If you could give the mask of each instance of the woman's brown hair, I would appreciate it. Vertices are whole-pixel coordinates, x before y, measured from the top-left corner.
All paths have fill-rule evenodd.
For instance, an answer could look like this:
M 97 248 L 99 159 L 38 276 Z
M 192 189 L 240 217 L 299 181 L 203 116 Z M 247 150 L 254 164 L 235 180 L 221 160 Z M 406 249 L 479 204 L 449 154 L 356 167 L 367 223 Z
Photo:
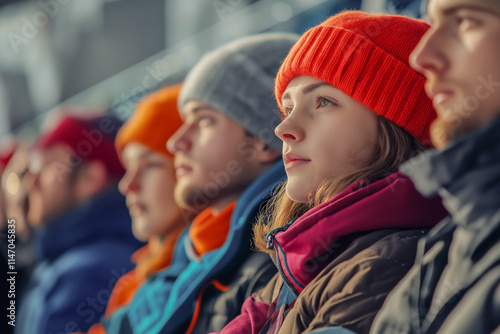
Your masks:
M 300 216 L 310 209 L 329 200 L 354 183 L 360 181 L 370 182 L 382 179 L 396 172 L 401 164 L 417 153 L 424 150 L 424 146 L 420 143 L 405 130 L 382 116 L 378 116 L 378 123 L 379 135 L 372 156 L 364 166 L 354 171 L 335 178 L 327 180 L 319 187 L 311 201 L 304 203 L 295 202 L 286 195 L 286 181 L 275 191 L 272 198 L 258 217 L 254 230 L 254 245 L 258 250 L 266 252 L 274 252 L 266 248 L 265 234 L 288 223 L 293 219 Z

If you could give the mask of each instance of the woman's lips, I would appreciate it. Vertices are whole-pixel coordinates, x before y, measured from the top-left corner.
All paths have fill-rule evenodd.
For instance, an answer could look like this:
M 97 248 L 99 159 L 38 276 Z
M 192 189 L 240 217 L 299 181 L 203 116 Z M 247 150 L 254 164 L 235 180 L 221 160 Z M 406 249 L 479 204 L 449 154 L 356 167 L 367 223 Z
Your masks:
M 285 169 L 287 171 L 291 169 L 307 163 L 311 161 L 311 160 L 304 157 L 300 155 L 293 153 L 288 153 L 284 155 L 284 159 Z

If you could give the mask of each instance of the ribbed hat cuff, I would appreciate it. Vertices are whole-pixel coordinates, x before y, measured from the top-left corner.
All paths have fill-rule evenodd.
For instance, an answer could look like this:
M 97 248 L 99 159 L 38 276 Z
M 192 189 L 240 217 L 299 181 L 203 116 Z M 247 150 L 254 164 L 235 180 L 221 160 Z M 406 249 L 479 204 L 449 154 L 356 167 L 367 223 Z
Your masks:
M 428 137 L 423 124 L 430 124 L 432 114 L 414 112 L 418 109 L 425 110 L 432 109 L 431 102 L 425 94 L 424 85 L 425 79 L 399 60 L 362 36 L 352 31 L 337 27 L 319 26 L 308 31 L 294 47 L 280 69 L 276 81 L 275 92 L 278 103 L 282 108 L 281 98 L 288 84 L 294 77 L 302 75 L 312 76 L 327 82 L 374 111 L 404 128 L 416 138 L 421 141 Z M 393 69 L 390 71 L 377 71 L 381 67 Z M 428 120 L 419 120 L 414 118 L 421 116 Z M 299 50 L 293 49 L 300 46 Z
M 235 53 L 228 57 L 219 57 L 215 59 L 210 54 L 208 59 L 201 60 L 203 66 L 199 65 L 199 72 L 185 80 L 178 103 L 180 113 L 183 114 L 183 107 L 187 102 L 196 101 L 206 104 L 223 113 L 241 126 L 250 133 L 254 135 L 277 151 L 281 153 L 282 143 L 274 133 L 274 128 L 279 124 L 280 119 L 275 100 L 272 95 L 274 83 L 274 78 L 265 73 L 259 66 L 242 54 Z

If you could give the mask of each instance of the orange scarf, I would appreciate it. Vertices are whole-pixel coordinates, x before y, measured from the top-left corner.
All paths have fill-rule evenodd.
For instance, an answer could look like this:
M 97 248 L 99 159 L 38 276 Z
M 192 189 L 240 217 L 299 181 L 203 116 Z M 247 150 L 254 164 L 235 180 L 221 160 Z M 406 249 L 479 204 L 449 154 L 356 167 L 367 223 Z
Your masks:
M 162 241 L 157 238 L 151 239 L 147 245 L 141 248 L 134 253 L 131 258 L 132 262 L 137 264 L 135 268 L 118 279 L 113 289 L 105 311 L 105 318 L 109 318 L 116 310 L 130 303 L 138 289 L 149 276 L 166 268 L 170 264 L 176 242 L 184 226 L 180 226 L 168 234 L 166 238 Z M 96 323 L 88 330 L 87 334 L 105 334 L 104 329 L 100 323 Z
M 217 215 L 213 215 L 212 210 L 208 208 L 201 212 L 194 220 L 189 230 L 189 235 L 195 249 L 199 256 L 221 247 L 224 243 L 229 232 L 231 218 L 236 202 L 232 202 Z
M 151 275 L 167 267 L 170 263 L 172 258 L 174 247 L 178 237 L 184 226 L 180 226 L 167 235 L 163 241 L 158 238 L 152 238 L 147 245 L 143 247 L 134 253 L 131 258 L 132 262 L 136 263 L 136 267 L 131 271 L 120 278 L 117 282 L 110 297 L 104 316 L 108 317 L 112 314 L 119 308 L 131 301 L 138 287 Z
M 179 228 L 168 235 L 166 239 L 161 244 L 156 240 L 151 240 L 148 245 L 140 249 L 133 254 L 132 261 L 137 263 L 136 268 L 123 276 L 116 283 L 108 303 L 105 313 L 105 317 L 108 318 L 119 308 L 130 303 L 139 286 L 143 283 L 148 276 L 168 266 L 171 260 L 175 242 L 183 228 Z M 231 217 L 236 203 L 235 201 L 222 210 L 219 214 L 214 216 L 210 208 L 206 209 L 195 218 L 189 230 L 189 236 L 197 253 L 201 255 L 221 247 L 224 243 L 229 232 Z M 100 323 L 96 323 L 90 328 L 87 334 L 105 334 L 104 329 Z

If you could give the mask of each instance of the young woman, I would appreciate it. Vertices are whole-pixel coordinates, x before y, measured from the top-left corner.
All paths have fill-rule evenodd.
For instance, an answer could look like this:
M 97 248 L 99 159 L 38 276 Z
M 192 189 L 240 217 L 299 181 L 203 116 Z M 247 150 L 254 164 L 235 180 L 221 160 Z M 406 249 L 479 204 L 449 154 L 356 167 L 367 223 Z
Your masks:
M 223 329 L 222 333 L 304 333 L 319 328 L 337 326 L 340 331 L 351 330 L 357 333 L 367 333 L 376 313 L 391 290 L 405 274 L 414 261 L 418 239 L 446 215 L 439 199 L 426 199 L 419 195 L 408 178 L 398 171 L 399 165 L 429 145 L 429 125 L 436 115 L 424 90 L 424 78 L 409 67 L 408 56 L 429 26 L 424 22 L 400 16 L 378 15 L 347 11 L 329 19 L 305 33 L 287 56 L 276 78 L 276 97 L 283 114 L 283 121 L 274 131 L 284 144 L 283 153 L 288 180 L 254 229 L 256 248 L 272 254 L 280 273 L 264 288 L 246 301 L 239 316 Z
M 173 163 L 173 156 L 166 150 L 166 142 L 182 123 L 177 110 L 177 100 L 181 84 L 163 88 L 147 97 L 138 104 L 136 111 L 127 123 L 118 132 L 115 145 L 126 172 L 119 184 L 119 191 L 126 196 L 126 200 L 132 220 L 132 229 L 135 237 L 140 240 L 149 243 L 133 255 L 132 261 L 136 263 L 135 269 L 127 273 L 119 279 L 115 285 L 106 308 L 105 318 L 109 318 L 116 310 L 128 304 L 141 284 L 151 275 L 167 267 L 171 260 L 175 243 L 181 231 L 187 224 L 180 209 L 174 200 L 175 174 Z M 98 323 L 91 327 L 88 333 L 95 334 L 105 332 L 102 326 Z

